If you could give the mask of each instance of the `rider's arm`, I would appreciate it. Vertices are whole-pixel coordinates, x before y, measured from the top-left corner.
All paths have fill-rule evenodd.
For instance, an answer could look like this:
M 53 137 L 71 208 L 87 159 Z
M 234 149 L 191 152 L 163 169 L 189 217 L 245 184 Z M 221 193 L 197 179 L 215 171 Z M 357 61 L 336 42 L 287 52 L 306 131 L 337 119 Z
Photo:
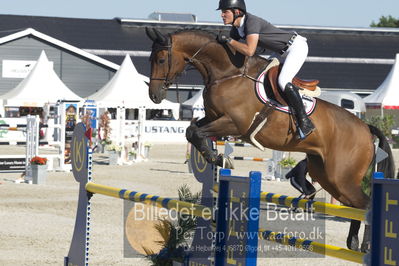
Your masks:
M 255 53 L 257 46 L 259 38 L 259 34 L 251 34 L 246 36 L 246 42 L 240 42 L 233 39 L 228 43 L 234 48 L 234 49 L 243 54 L 247 56 L 253 56 Z

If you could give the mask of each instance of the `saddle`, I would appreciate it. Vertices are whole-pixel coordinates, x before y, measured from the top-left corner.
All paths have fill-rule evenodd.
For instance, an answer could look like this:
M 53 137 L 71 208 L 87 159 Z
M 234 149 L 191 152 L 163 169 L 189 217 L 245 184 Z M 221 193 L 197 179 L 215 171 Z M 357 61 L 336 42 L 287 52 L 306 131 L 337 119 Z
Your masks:
M 265 76 L 264 80 L 264 84 L 266 95 L 271 99 L 273 99 L 283 105 L 288 105 L 283 96 L 283 93 L 280 88 L 278 84 L 278 77 L 281 71 L 281 65 L 277 65 L 270 68 Z M 294 77 L 293 82 L 294 85 L 302 89 L 298 92 L 309 96 L 316 97 L 320 95 L 320 89 L 317 85 L 319 84 L 319 80 L 304 80 L 297 78 L 299 77 Z

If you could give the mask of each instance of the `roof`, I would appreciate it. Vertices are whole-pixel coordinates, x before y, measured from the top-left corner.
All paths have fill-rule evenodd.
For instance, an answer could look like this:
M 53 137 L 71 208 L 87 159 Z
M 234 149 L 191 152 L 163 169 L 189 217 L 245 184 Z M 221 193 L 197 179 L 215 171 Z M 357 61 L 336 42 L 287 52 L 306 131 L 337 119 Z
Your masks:
M 371 108 L 397 109 L 399 109 L 399 52 L 396 56 L 396 60 L 390 72 L 382 84 L 370 95 L 364 98 L 367 106 Z
M 174 109 L 178 114 L 179 104 L 171 102 L 165 99 L 161 104 L 156 104 L 152 102 L 148 96 L 148 87 L 141 75 L 139 75 L 129 55 L 126 55 L 122 64 L 111 80 L 95 93 L 87 97 L 87 99 L 96 101 L 99 106 L 108 107 L 114 107 L 123 106 L 127 108 L 141 108 L 139 107 L 150 109 Z
M 115 70 L 119 69 L 119 65 L 118 65 L 93 54 L 85 51 L 76 47 L 65 42 L 31 28 L 29 28 L 4 36 L 0 38 L 0 45 L 6 43 L 10 42 L 14 40 L 29 36 L 37 38 L 66 50 L 68 50 L 74 53 L 81 55 L 81 56 Z
M 321 88 L 350 89 L 354 91 L 371 91 L 379 86 L 391 69 L 395 56 L 399 51 L 399 29 L 355 28 L 338 28 L 280 25 L 279 27 L 289 30 L 294 30 L 307 38 L 310 48 L 309 57 L 299 74 L 300 78 L 311 79 L 319 79 Z M 215 32 L 222 31 L 228 32 L 229 28 L 220 23 L 202 22 L 190 23 L 117 18 L 110 20 L 28 16 L 0 15 L 0 38 L 29 28 L 75 47 L 79 48 L 117 65 L 121 64 L 125 55 L 130 55 L 139 73 L 149 76 L 150 72 L 150 66 L 148 59 L 151 47 L 151 41 L 145 36 L 145 26 L 155 26 L 166 32 L 172 32 L 185 27 L 207 29 Z M 183 84 L 203 84 L 200 75 L 191 71 L 186 74 L 183 74 L 179 82 Z
M 83 99 L 70 90 L 59 78 L 53 69 L 44 51 L 43 50 L 37 62 L 27 77 L 20 82 L 16 87 L 7 93 L 0 96 L 1 99 L 4 99 L 5 105 L 12 106 L 44 106 L 45 103 L 55 103 L 59 100 L 83 100 Z

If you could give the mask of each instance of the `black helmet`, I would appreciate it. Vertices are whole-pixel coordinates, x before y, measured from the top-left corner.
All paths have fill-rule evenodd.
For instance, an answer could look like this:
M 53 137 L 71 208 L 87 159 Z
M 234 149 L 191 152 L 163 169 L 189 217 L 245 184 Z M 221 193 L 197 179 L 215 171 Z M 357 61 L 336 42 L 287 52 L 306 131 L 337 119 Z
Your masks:
M 239 9 L 245 13 L 246 13 L 246 6 L 244 0 L 220 0 L 219 2 L 219 6 L 217 10 L 234 9 Z

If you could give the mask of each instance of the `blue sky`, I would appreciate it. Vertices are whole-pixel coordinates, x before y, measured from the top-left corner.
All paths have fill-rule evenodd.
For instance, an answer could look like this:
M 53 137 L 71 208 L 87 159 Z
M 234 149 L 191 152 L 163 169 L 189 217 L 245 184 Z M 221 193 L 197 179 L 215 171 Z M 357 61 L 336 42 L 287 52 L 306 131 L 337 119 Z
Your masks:
M 2 0 L 0 14 L 45 16 L 111 19 L 115 17 L 130 18 L 145 18 L 154 11 L 167 12 L 193 13 L 197 16 L 199 21 L 221 21 L 219 12 L 215 11 L 218 5 L 219 0 L 146 0 L 142 1 L 132 0 L 37 0 Z M 377 22 L 382 15 L 399 18 L 399 0 L 336 0 L 332 1 L 318 0 L 287 0 L 283 1 L 275 0 L 246 0 L 248 11 L 264 18 L 274 24 L 282 25 L 286 24 L 291 25 L 333 26 L 352 27 L 368 27 L 372 21 Z

